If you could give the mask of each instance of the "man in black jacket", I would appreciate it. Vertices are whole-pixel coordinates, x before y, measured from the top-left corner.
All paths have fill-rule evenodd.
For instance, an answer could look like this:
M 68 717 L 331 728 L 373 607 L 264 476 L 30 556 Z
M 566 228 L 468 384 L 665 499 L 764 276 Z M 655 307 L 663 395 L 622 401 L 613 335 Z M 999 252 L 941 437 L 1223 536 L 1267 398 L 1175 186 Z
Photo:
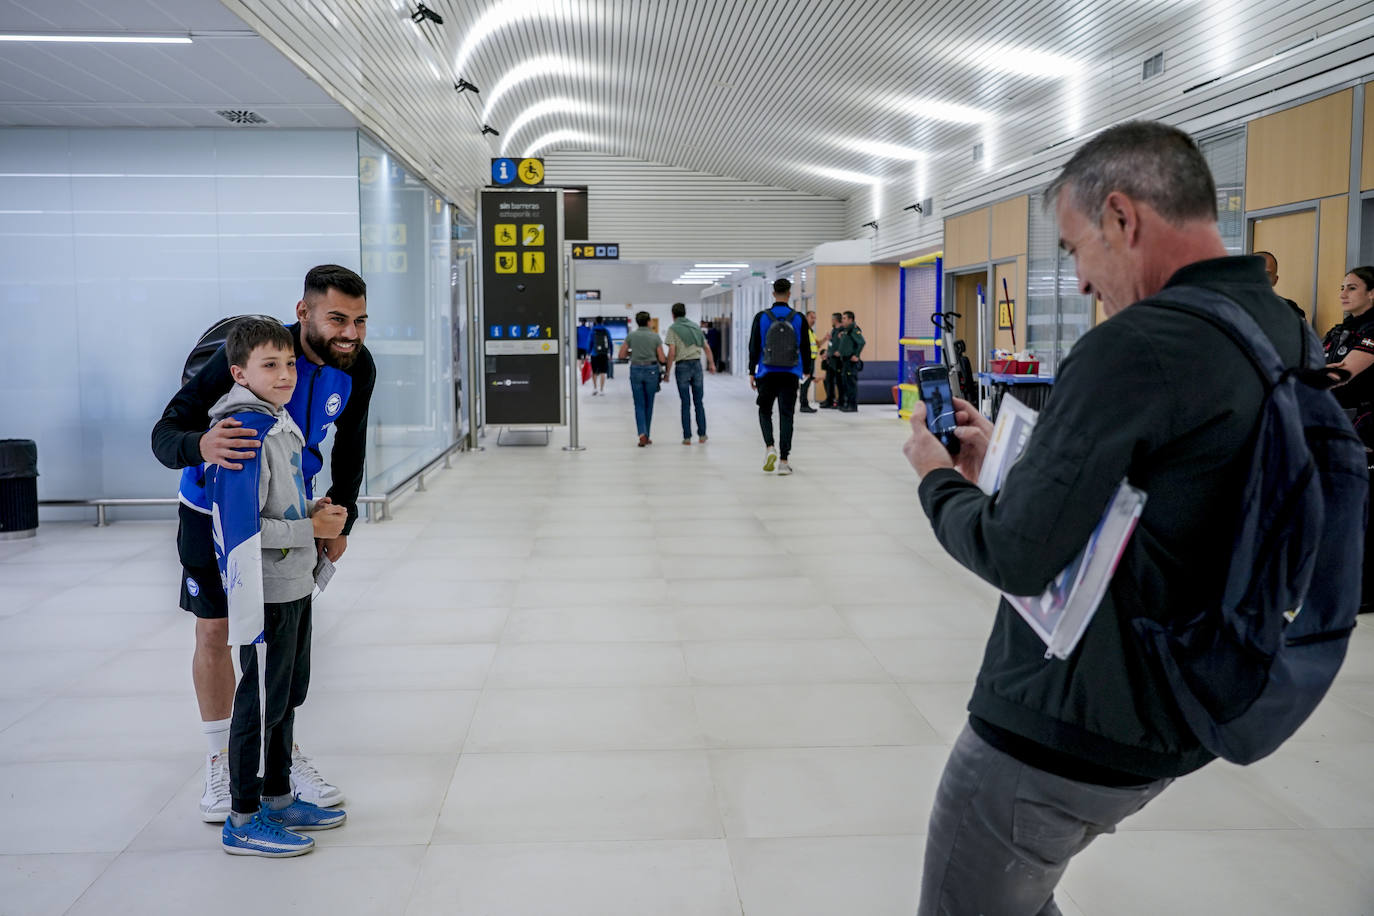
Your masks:
M 1162 673 L 1133 631 L 1132 618 L 1170 621 L 1219 604 L 1248 466 L 1250 444 L 1264 394 L 1260 376 L 1226 335 L 1201 319 L 1157 307 L 1150 298 L 1165 287 L 1195 285 L 1226 295 L 1250 312 L 1290 366 L 1300 364 L 1304 329 L 1288 306 L 1272 291 L 1259 257 L 1228 257 L 1217 230 L 1214 183 L 1203 157 L 1188 135 L 1160 124 L 1135 122 L 1105 130 L 1076 154 L 1045 194 L 1057 213 L 1062 247 L 1074 256 L 1081 292 L 1100 297 L 1109 319 L 1082 337 L 1060 367 L 1055 388 L 1025 449 L 995 499 L 975 485 L 991 426 L 966 402 L 958 401 L 961 447 L 956 464 L 924 425 L 924 410 L 916 409 L 905 453 L 921 477 L 919 497 L 940 542 L 963 565 L 1008 594 L 1037 595 L 1082 549 L 1123 477 L 1148 494 L 1144 512 L 1097 613 L 1070 658 L 1045 659 L 1045 645 L 1005 601 L 1001 602 L 969 705 L 970 719 L 951 752 L 931 815 L 919 913 L 1056 914 L 1053 891 L 1071 857 L 1159 794 L 1173 779 L 1198 769 L 1213 759 L 1184 724 Z
M 196 646 L 193 657 L 193 679 L 207 744 L 206 785 L 200 804 L 201 817 L 208 822 L 224 821 L 230 806 L 226 748 L 236 681 L 228 639 L 227 604 L 217 566 L 208 511 L 197 470 L 206 463 L 238 470 L 240 460 L 252 458 L 261 443 L 232 417 L 209 427 L 208 409 L 234 385 L 222 346 L 171 400 L 152 432 L 152 448 L 159 461 L 169 468 L 184 468 L 180 491 L 178 550 L 182 565 L 181 606 L 196 616 Z M 301 465 L 307 488 L 322 465 L 319 447 L 331 424 L 335 429 L 328 499 L 347 509 L 348 517 L 341 536 L 320 542 L 320 550 L 334 562 L 342 556 L 358 514 L 356 502 L 363 478 L 368 408 L 375 381 L 375 364 L 366 347 L 366 284 L 355 272 L 336 265 L 321 265 L 306 273 L 303 297 L 296 306 L 298 323 L 290 326 L 298 364 L 298 385 L 287 408 L 307 439 Z M 308 757 L 294 749 L 291 788 L 306 800 L 326 807 L 342 804 L 343 794 L 320 776 Z

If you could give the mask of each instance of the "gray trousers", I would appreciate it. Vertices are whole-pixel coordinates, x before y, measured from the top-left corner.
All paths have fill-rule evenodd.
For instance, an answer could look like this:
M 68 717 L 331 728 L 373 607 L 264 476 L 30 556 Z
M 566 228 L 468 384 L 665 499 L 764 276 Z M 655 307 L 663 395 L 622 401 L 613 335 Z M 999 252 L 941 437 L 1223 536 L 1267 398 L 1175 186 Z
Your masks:
M 1173 780 L 1163 779 L 1141 786 L 1121 788 L 1097 786 L 1060 777 L 1022 763 L 987 744 L 966 724 L 951 752 L 938 788 L 929 824 L 918 915 L 927 916 L 1059 916 L 1052 894 L 1070 859 L 1100 834 L 1114 832 L 1117 823 L 1144 807 Z

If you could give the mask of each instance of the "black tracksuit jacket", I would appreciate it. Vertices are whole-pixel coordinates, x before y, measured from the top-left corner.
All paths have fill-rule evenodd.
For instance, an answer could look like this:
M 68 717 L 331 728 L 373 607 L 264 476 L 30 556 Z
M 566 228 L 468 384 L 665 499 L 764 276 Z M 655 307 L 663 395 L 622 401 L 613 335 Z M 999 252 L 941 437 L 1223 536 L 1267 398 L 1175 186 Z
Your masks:
M 1148 494 L 1143 514 L 1104 599 L 1080 644 L 1067 660 L 1046 659 L 1044 643 L 1005 601 L 1001 602 L 969 705 L 971 727 L 990 743 L 1024 762 L 1066 777 L 1107 785 L 1124 785 L 1187 774 L 1212 760 L 1180 718 L 1163 675 L 1131 630 L 1133 617 L 1172 620 L 1219 603 L 1264 389 L 1259 374 L 1231 341 L 1204 320 L 1151 305 L 1146 298 L 1083 335 L 1060 367 L 1054 388 L 1022 456 L 994 499 L 952 470 L 933 471 L 920 483 L 919 496 L 940 542 L 961 564 L 1010 594 L 1038 595 L 1083 547 L 1123 477 Z M 1260 258 L 1232 257 L 1194 263 L 1176 272 L 1167 285 L 1204 286 L 1228 296 L 1250 312 L 1290 366 L 1299 363 L 1304 329 L 1291 309 L 1271 290 Z

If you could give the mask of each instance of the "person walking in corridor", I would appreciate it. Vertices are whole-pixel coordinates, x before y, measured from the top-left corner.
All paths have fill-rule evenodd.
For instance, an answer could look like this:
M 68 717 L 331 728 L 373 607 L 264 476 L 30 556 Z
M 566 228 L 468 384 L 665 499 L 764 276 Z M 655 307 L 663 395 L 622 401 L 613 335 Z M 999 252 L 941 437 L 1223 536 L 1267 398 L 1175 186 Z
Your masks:
M 654 401 L 662 379 L 662 367 L 666 360 L 662 340 L 656 332 L 649 328 L 650 316 L 647 311 L 641 311 L 636 314 L 637 329 L 628 334 L 619 351 L 618 358 L 630 360 L 630 386 L 633 400 L 639 447 L 653 444 L 650 435 Z
M 752 321 L 749 343 L 750 384 L 757 392 L 760 424 L 766 452 L 763 470 L 771 473 L 776 469 L 779 476 L 793 473 L 789 461 L 792 442 L 794 414 L 800 381 L 814 369 L 804 317 L 789 306 L 791 282 L 785 278 L 780 278 L 773 283 L 774 302 L 771 307 L 758 313 Z M 775 448 L 772 412 L 775 401 L 778 407 L 780 441 Z
M 706 345 L 706 337 L 700 326 L 686 317 L 686 305 L 679 302 L 672 305 L 673 324 L 666 333 L 667 363 L 664 373 L 665 377 L 674 374 L 680 399 L 683 445 L 691 445 L 691 407 L 695 406 L 697 429 L 700 444 L 707 442 L 706 421 L 703 401 L 704 383 L 702 358 L 704 354 L 706 371 L 713 373 L 717 370 L 713 355 Z

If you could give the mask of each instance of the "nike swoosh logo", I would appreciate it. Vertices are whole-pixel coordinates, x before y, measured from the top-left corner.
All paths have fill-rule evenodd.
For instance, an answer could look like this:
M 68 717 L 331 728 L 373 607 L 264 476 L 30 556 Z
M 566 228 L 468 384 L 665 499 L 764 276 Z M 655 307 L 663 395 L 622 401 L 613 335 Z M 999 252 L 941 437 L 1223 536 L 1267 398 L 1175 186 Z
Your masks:
M 234 833 L 230 833 L 233 837 L 241 842 L 247 842 L 249 839 L 247 835 L 242 835 Z

